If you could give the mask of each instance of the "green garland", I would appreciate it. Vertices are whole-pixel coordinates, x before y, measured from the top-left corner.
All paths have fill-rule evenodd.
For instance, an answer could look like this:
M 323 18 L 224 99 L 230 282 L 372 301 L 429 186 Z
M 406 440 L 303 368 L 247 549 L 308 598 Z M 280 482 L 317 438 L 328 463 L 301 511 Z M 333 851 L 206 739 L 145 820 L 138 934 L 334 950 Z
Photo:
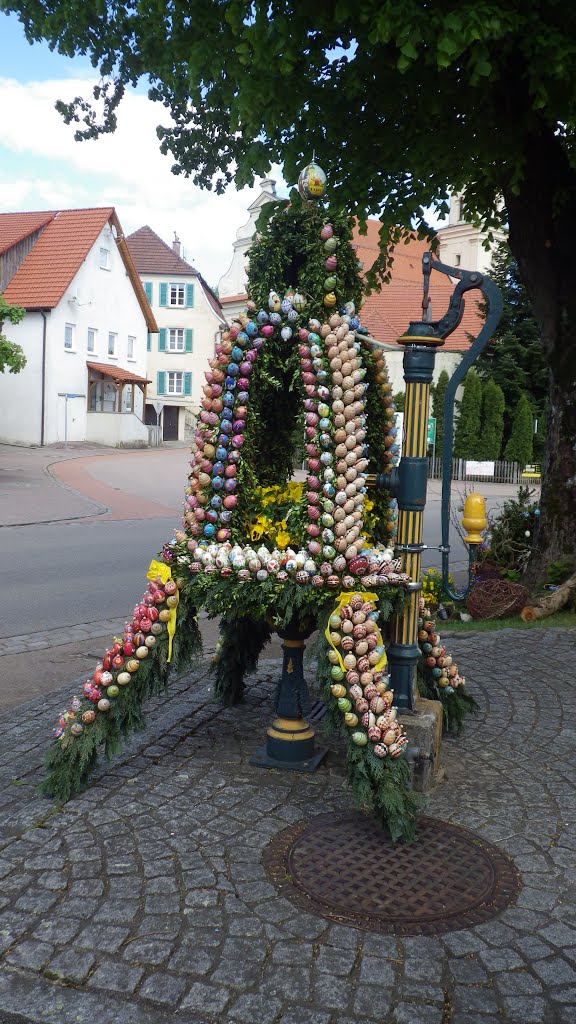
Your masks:
M 297 289 L 307 297 L 306 320 L 313 316 L 322 321 L 327 314 L 322 299 L 328 288 L 324 287 L 327 277 L 334 277 L 335 283 L 331 290 L 354 304 L 359 310 L 362 299 L 362 287 L 357 256 L 351 243 L 354 220 L 345 213 L 338 213 L 321 204 L 307 202 L 293 189 L 289 200 L 266 204 L 257 225 L 260 234 L 251 247 L 248 277 L 248 292 L 258 308 L 267 308 L 269 292 L 275 291 L 282 295 L 289 287 Z M 338 266 L 335 272 L 326 271 L 324 264 L 327 255 L 320 239 L 320 230 L 329 221 L 339 242 L 337 250 Z
M 79 735 L 72 735 L 69 722 L 63 735 L 49 747 L 44 760 L 46 775 L 39 788 L 42 794 L 63 803 L 84 789 L 97 764 L 101 746 L 110 761 L 122 748 L 124 737 L 145 727 L 143 704 L 151 697 L 166 692 L 170 670 L 178 674 L 203 651 L 195 610 L 191 603 L 181 602 L 178 606 L 171 664 L 167 663 L 168 639 L 166 631 L 162 633 L 146 659 L 142 660 L 129 685 L 122 686 L 107 712 L 98 714 L 93 722 Z M 81 720 L 82 714 L 94 710 L 94 704 L 84 696 L 74 712 L 76 722 Z M 117 679 L 118 671 L 112 674 Z
M 438 646 L 441 642 L 436 630 L 436 624 L 429 614 L 421 597 L 420 604 L 421 616 L 418 621 L 418 641 L 421 653 L 417 666 L 417 685 L 420 696 L 440 702 L 442 706 L 444 731 L 449 734 L 458 735 L 462 732 L 467 715 L 479 711 L 479 705 L 466 688 L 464 677 L 460 675 L 456 664 L 443 646 Z

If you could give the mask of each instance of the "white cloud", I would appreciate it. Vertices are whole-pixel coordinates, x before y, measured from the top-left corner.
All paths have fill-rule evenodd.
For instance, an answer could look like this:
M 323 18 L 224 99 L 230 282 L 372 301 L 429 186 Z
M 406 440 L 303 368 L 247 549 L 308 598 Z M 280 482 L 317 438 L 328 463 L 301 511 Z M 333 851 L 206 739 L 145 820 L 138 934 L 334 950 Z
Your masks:
M 4 210 L 84 206 L 114 205 L 126 234 L 146 223 L 169 243 L 176 230 L 186 250 L 188 258 L 212 285 L 216 283 L 232 261 L 232 246 L 237 230 L 247 219 L 247 207 L 258 192 L 258 187 L 237 192 L 232 185 L 222 197 L 200 189 L 188 179 L 171 174 L 172 157 L 160 154 L 156 126 L 169 120 L 165 108 L 134 92 L 127 92 L 118 110 L 118 127 L 115 133 L 98 139 L 79 143 L 74 141 L 72 126 L 66 126 L 54 107 L 57 98 L 67 100 L 76 95 L 90 96 L 93 82 L 87 78 L 20 83 L 12 79 L 0 78 L 0 97 L 2 109 L 1 145 L 17 158 L 18 181 L 12 180 L 7 167 L 0 183 L 0 203 Z

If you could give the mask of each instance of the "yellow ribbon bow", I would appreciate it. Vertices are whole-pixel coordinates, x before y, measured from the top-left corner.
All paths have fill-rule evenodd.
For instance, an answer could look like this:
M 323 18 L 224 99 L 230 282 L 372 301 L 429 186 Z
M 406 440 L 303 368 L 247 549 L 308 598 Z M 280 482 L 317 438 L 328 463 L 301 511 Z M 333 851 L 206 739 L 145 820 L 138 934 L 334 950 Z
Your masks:
M 341 592 L 331 615 L 339 613 L 342 607 L 350 602 L 351 598 L 355 595 L 359 595 L 365 603 L 370 601 L 378 603 L 378 597 L 375 593 L 356 591 Z M 346 672 L 341 653 L 332 641 L 330 625 L 329 620 L 325 630 L 325 635 L 329 645 L 335 652 L 338 658 L 340 667 L 344 673 Z M 387 658 L 384 650 L 376 665 L 370 667 L 372 672 L 381 671 L 387 663 Z M 383 641 L 380 629 L 377 626 L 376 635 L 378 646 L 383 646 Z
M 146 575 L 148 579 L 157 581 L 158 577 L 164 586 L 168 580 L 172 579 L 172 575 L 170 567 L 164 563 L 156 560 L 152 560 Z M 175 632 L 176 624 L 177 605 L 179 601 L 179 593 L 177 589 L 175 595 L 178 600 L 176 606 L 170 609 L 170 616 L 167 623 L 168 644 L 167 663 L 171 662 L 173 636 Z

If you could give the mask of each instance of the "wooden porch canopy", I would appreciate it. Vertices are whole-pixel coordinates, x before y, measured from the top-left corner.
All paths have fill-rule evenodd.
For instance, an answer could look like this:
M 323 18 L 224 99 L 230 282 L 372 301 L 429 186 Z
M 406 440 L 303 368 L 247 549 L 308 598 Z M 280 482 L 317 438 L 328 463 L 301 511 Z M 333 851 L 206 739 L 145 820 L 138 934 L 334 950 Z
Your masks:
M 136 385 L 142 391 L 144 407 L 146 402 L 146 394 L 147 384 L 152 381 L 141 377 L 123 368 L 112 366 L 108 364 L 99 364 L 87 361 L 88 375 L 88 409 L 90 409 L 92 391 L 98 384 L 102 383 L 102 378 L 107 378 L 113 382 L 116 390 L 115 412 L 120 413 L 122 409 L 123 392 L 126 385 Z M 134 389 L 132 386 L 131 395 L 131 412 L 134 413 Z

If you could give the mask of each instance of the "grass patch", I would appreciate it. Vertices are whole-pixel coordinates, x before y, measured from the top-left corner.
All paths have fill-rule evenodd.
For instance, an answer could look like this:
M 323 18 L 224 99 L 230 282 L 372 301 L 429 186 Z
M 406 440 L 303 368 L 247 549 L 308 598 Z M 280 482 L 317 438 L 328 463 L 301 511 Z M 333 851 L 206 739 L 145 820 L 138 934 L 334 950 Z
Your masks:
M 546 618 L 525 622 L 517 616 L 498 619 L 472 620 L 468 622 L 453 620 L 437 620 L 436 625 L 442 637 L 451 633 L 484 632 L 498 631 L 505 629 L 515 629 L 522 630 L 544 628 L 576 628 L 576 611 L 560 611 Z

